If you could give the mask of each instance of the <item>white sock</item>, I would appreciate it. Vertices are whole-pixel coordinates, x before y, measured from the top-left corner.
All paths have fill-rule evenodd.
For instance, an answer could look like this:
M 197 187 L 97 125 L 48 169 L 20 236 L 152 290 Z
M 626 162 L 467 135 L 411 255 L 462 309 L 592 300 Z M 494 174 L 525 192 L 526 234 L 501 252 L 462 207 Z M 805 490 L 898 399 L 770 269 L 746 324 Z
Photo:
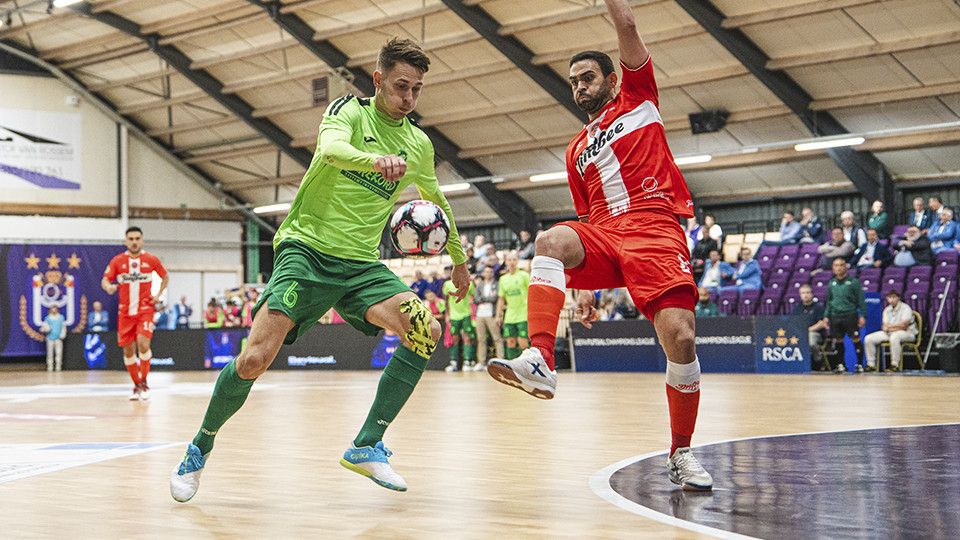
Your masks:
M 683 393 L 694 393 L 699 391 L 701 370 L 698 358 L 690 364 L 680 364 L 672 362 L 668 360 L 666 370 L 666 381 L 668 385 Z

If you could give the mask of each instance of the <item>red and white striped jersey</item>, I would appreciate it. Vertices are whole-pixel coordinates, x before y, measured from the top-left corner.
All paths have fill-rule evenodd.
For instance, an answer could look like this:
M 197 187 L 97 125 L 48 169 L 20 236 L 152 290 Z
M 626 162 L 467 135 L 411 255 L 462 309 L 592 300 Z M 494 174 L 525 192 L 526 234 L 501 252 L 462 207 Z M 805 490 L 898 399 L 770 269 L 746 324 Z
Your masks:
M 658 106 L 658 93 L 649 56 L 644 65 L 632 70 L 621 64 L 623 78 L 618 95 L 600 113 L 598 117 L 583 128 L 567 147 L 566 160 L 568 179 L 578 217 L 588 217 L 591 224 L 601 225 L 624 213 L 642 210 L 658 210 L 686 217 L 693 217 L 693 202 L 688 188 L 670 152 Z
M 168 274 L 158 257 L 142 250 L 138 257 L 133 257 L 127 251 L 114 257 L 108 265 L 103 276 L 112 282 L 115 278 L 119 286 L 119 316 L 136 316 L 143 309 L 153 309 L 151 289 L 153 277 L 151 273 L 155 272 L 162 278 Z

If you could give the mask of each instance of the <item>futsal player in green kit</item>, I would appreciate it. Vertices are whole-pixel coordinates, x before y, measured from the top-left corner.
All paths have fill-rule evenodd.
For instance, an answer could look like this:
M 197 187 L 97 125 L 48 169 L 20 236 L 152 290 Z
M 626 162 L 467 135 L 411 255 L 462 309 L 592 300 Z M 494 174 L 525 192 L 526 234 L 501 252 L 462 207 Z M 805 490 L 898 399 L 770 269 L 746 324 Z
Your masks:
M 447 249 L 454 262 L 451 295 L 462 301 L 471 283 L 450 207 L 439 188 L 434 169 L 434 149 L 428 137 L 405 116 L 415 109 L 430 60 L 413 41 L 395 38 L 381 48 L 373 80 L 376 90 L 374 99 L 348 95 L 329 104 L 320 126 L 317 149 L 288 215 L 274 238 L 275 259 L 274 273 L 254 311 L 254 321 L 245 350 L 221 371 L 200 429 L 181 462 L 171 473 L 170 488 L 173 498 L 184 503 L 197 492 L 200 476 L 220 428 L 243 404 L 255 379 L 267 370 L 283 343 L 292 343 L 333 306 L 351 326 L 370 336 L 385 328 L 402 337 L 402 342 L 383 371 L 372 407 L 360 431 L 341 459 L 341 465 L 391 490 L 406 491 L 407 485 L 389 464 L 390 451 L 383 445 L 382 436 L 412 393 L 442 332 L 440 325 L 407 285 L 377 260 L 382 231 L 401 192 L 413 182 L 423 198 L 438 204 L 451 219 Z
M 456 371 L 460 352 L 462 347 L 464 361 L 463 365 L 465 370 L 476 362 L 476 329 L 471 318 L 471 311 L 472 301 L 475 289 L 474 285 L 471 280 L 468 291 L 468 301 L 447 303 L 446 322 L 450 332 L 452 344 L 449 349 L 450 361 L 445 371 Z M 455 294 L 456 288 L 452 282 L 448 280 L 444 283 L 442 291 L 445 297 L 449 298 Z
M 512 359 L 518 357 L 523 350 L 529 347 L 527 323 L 527 294 L 530 278 L 530 274 L 518 268 L 518 254 L 514 251 L 506 255 L 507 272 L 500 277 L 498 293 L 499 297 L 497 309 L 498 319 L 503 319 L 503 336 L 506 342 L 506 359 Z

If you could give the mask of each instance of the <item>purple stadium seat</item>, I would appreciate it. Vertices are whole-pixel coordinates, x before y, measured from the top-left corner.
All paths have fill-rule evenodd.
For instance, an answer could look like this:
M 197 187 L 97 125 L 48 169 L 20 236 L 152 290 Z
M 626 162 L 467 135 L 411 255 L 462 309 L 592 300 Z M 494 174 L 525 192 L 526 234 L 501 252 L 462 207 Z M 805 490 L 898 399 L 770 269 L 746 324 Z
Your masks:
M 907 270 L 905 267 L 899 267 L 891 266 L 886 269 L 883 273 L 883 277 L 884 283 L 888 283 L 892 280 L 896 280 L 901 282 L 905 282 Z
M 919 277 L 921 278 L 920 281 L 930 281 L 930 277 L 932 273 L 932 267 L 926 266 L 915 265 L 908 268 L 907 274 L 907 278 L 908 282 L 915 281 L 914 278 Z
M 933 287 L 936 288 L 942 289 L 948 281 L 952 283 L 951 287 L 956 287 L 957 283 L 957 276 L 955 272 L 941 274 L 938 272 L 934 274 L 931 282 Z
M 807 268 L 797 267 L 791 277 L 792 280 L 799 280 L 809 284 L 810 281 L 812 268 Z
M 820 272 L 811 278 L 811 286 L 815 289 L 820 288 L 824 288 L 828 286 L 830 281 L 833 277 L 833 274 L 830 272 L 824 271 Z
M 828 289 L 828 285 L 820 287 L 814 286 L 812 289 L 813 295 L 816 300 L 822 303 L 825 302 Z
M 769 288 L 765 289 L 759 301 L 759 306 L 757 312 L 758 315 L 775 315 L 779 312 L 781 299 L 784 291 L 784 289 L 773 289 Z
M 866 267 L 859 270 L 858 277 L 861 281 L 864 279 L 870 279 L 875 281 L 879 281 L 882 273 L 882 269 L 873 267 Z
M 793 270 L 792 265 L 784 267 L 782 266 L 776 266 L 771 269 L 768 277 L 766 281 L 769 281 L 775 279 L 781 279 L 785 280 L 789 277 Z
M 816 252 L 811 253 L 807 253 L 801 252 L 795 259 L 797 268 L 803 268 L 810 269 L 815 268 L 818 256 Z
M 904 293 L 903 300 L 908 306 L 922 314 L 926 313 L 928 305 L 928 296 L 926 292 L 913 292 L 909 290 Z
M 790 260 L 795 259 L 798 257 L 800 246 L 796 244 L 791 244 L 782 246 L 778 254 L 778 260 Z
M 879 280 L 865 279 L 861 281 L 861 287 L 864 292 L 880 292 L 881 284 Z
M 859 278 L 859 268 L 855 267 L 850 267 L 852 268 L 849 268 L 847 273 L 852 277 L 857 278 Z
M 786 274 L 776 274 L 770 277 L 772 278 L 767 282 L 766 287 L 767 289 L 771 289 L 780 290 L 781 296 L 786 289 L 790 277 Z
M 759 289 L 749 289 L 741 291 L 737 313 L 739 316 L 750 316 L 754 314 L 758 305 L 760 297 L 763 291 Z
M 949 293 L 945 299 L 943 291 L 934 291 L 931 295 L 927 316 L 928 323 L 932 328 L 936 320 L 937 311 L 941 309 L 941 303 L 944 303 L 940 321 L 936 326 L 936 332 L 946 332 L 953 322 L 956 309 L 956 297 Z
M 756 259 L 761 269 L 766 269 L 772 267 L 777 255 L 779 247 L 777 246 L 761 246 L 757 252 Z
M 786 259 L 782 258 L 778 258 L 774 263 L 772 268 L 774 272 L 783 273 L 784 269 L 787 273 L 791 272 L 796 265 L 797 259 L 796 257 Z
M 951 249 L 947 249 L 937 254 L 934 266 L 938 268 L 945 266 L 952 266 L 956 267 L 958 263 L 958 251 Z
M 780 314 L 784 315 L 788 315 L 792 313 L 796 305 L 801 302 L 798 294 L 791 294 L 784 295 L 782 302 L 782 306 L 780 310 Z
M 719 296 L 718 305 L 719 312 L 723 315 L 734 315 L 739 295 L 739 291 L 735 289 L 721 291 Z
M 710 298 L 710 302 L 714 303 L 718 303 L 719 294 L 717 290 L 718 289 L 711 289 L 709 292 Z
M 905 236 L 908 226 L 909 225 L 896 225 L 894 228 L 891 236 L 897 236 L 901 237 Z

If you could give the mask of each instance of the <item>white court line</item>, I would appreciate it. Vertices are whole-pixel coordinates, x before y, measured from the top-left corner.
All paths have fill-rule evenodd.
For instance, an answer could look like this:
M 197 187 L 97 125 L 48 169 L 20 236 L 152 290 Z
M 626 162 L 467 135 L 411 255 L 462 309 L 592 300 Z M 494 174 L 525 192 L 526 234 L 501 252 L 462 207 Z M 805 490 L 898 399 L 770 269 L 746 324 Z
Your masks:
M 28 414 L 6 413 L 0 412 L 0 420 L 6 419 L 19 420 L 53 420 L 57 421 L 68 420 L 90 420 L 97 418 L 94 416 L 80 416 L 60 415 L 38 414 Z
M 657 456 L 666 456 L 666 451 L 658 451 L 625 459 L 604 468 L 590 476 L 589 483 L 592 491 L 601 498 L 629 512 L 663 523 L 688 530 L 725 539 L 746 539 L 757 540 L 756 538 L 731 532 L 684 520 L 652 509 L 625 498 L 614 490 L 610 484 L 610 479 L 612 475 L 621 469 L 634 463 Z M 742 441 L 835 433 L 849 433 L 863 431 L 888 430 L 906 428 L 937 426 L 956 426 L 960 423 L 946 423 L 944 424 L 927 424 L 862 428 L 847 430 L 832 430 L 787 434 L 749 437 L 717 441 L 694 447 L 699 448 Z
M 187 444 L 184 442 L 148 443 L 122 442 L 120 443 L 66 443 L 0 444 L 0 484 L 67 469 L 145 453 Z
M 25 403 L 45 398 L 76 398 L 129 396 L 131 384 L 106 384 L 92 383 L 88 384 L 62 385 L 48 384 L 26 386 L 0 387 L 0 401 L 7 401 L 11 403 Z M 169 395 L 187 397 L 209 397 L 212 393 L 214 382 L 196 383 L 183 383 L 151 386 L 151 390 L 155 396 Z M 279 383 L 256 383 L 251 390 L 264 391 L 279 389 L 288 390 L 349 390 L 369 388 L 369 385 L 340 385 L 300 383 L 287 384 Z

